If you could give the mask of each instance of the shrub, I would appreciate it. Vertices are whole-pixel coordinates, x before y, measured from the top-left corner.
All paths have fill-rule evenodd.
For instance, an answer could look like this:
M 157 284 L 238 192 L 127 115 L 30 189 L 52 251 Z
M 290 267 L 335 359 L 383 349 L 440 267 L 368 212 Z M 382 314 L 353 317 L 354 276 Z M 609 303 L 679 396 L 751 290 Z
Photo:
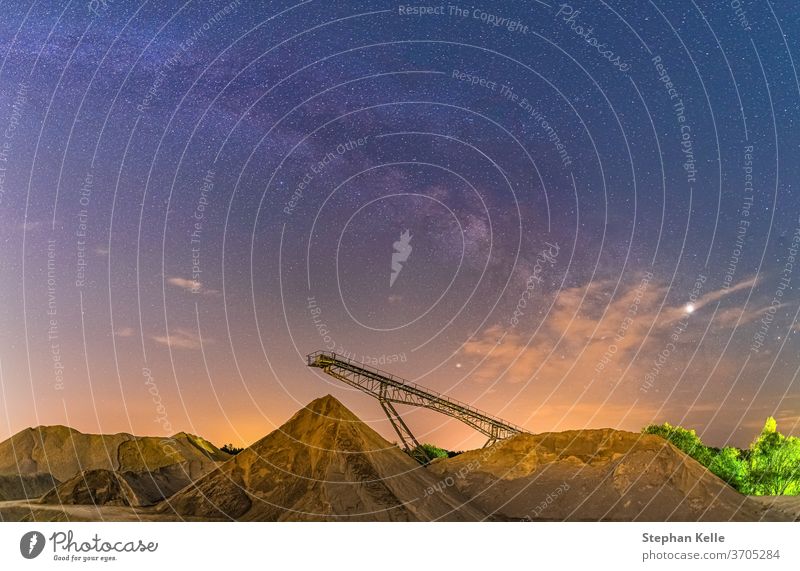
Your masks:
M 227 453 L 231 455 L 236 455 L 245 449 L 240 447 L 236 447 L 231 443 L 226 443 L 219 449 L 222 451 Z
M 787 437 L 778 432 L 775 419 L 769 416 L 761 433 L 750 446 L 749 465 L 749 487 L 748 492 L 757 495 L 800 495 L 800 439 L 791 436 Z
M 687 429 L 677 426 L 673 426 L 668 423 L 660 425 L 650 425 L 643 429 L 643 433 L 657 435 L 667 440 L 684 452 L 705 466 L 709 465 L 714 456 L 714 451 L 703 444 L 693 429 Z
M 734 488 L 744 493 L 746 493 L 748 477 L 748 470 L 746 462 L 743 459 L 742 451 L 736 448 L 726 447 L 713 456 L 707 467 L 710 471 L 725 481 Z
M 452 452 L 431 444 L 426 443 L 420 445 L 415 449 L 410 452 L 411 456 L 422 463 L 426 464 L 435 459 L 440 458 L 446 458 L 454 456 L 458 454 L 458 452 Z
M 666 423 L 659 425 L 650 425 L 643 429 L 644 433 L 658 435 L 665 439 L 709 469 L 713 473 L 742 493 L 753 495 L 800 495 L 800 438 L 782 435 L 777 429 L 777 423 L 773 417 L 769 417 L 759 435 L 746 451 L 728 447 L 719 450 L 705 446 L 693 430 L 689 430 Z

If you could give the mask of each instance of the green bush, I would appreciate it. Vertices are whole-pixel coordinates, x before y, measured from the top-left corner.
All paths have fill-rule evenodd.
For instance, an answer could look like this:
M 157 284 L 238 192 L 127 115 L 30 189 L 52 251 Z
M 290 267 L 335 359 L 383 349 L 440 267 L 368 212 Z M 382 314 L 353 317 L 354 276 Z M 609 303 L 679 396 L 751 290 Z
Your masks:
M 684 452 L 705 466 L 709 464 L 714 457 L 714 453 L 711 449 L 704 445 L 694 430 L 687 429 L 677 426 L 673 426 L 668 423 L 660 425 L 650 425 L 643 429 L 643 433 L 657 435 L 667 440 Z
M 230 443 L 226 443 L 219 449 L 222 451 L 227 453 L 231 455 L 236 455 L 243 451 L 245 448 L 237 447 Z
M 769 416 L 763 429 L 747 451 L 728 447 L 719 450 L 705 446 L 694 431 L 667 424 L 646 426 L 642 433 L 658 435 L 667 440 L 700 463 L 741 493 L 753 495 L 800 495 L 800 439 L 790 436 L 785 436 L 778 432 L 775 419 Z
M 759 495 L 800 495 L 800 439 L 791 436 L 787 437 L 778 433 L 775 418 L 769 417 L 760 435 L 750 446 L 749 465 L 749 486 L 748 493 Z
M 446 450 L 431 444 L 422 444 L 421 447 L 425 452 L 427 456 L 431 459 L 440 458 L 448 458 L 448 451 Z
M 730 485 L 743 493 L 747 493 L 748 471 L 742 452 L 736 448 L 726 447 L 713 456 L 710 462 L 706 466 L 710 471 L 725 481 Z
M 455 452 L 449 451 L 431 444 L 420 444 L 416 449 L 415 449 L 410 452 L 411 456 L 421 462 L 426 464 L 435 459 L 452 457 L 459 454 L 461 452 Z

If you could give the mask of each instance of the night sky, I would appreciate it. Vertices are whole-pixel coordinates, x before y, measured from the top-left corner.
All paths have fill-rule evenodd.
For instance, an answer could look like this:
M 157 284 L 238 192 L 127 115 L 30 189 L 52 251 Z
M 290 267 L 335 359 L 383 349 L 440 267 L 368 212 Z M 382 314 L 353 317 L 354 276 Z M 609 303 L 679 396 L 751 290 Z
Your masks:
M 489 2 L 413 5 L 384 2 L 109 2 L 2 2 L 0 42 L 0 438 L 39 424 L 67 424 L 85 432 L 196 433 L 218 443 L 249 444 L 272 430 L 312 399 L 330 392 L 389 439 L 391 431 L 376 402 L 305 366 L 305 354 L 324 348 L 370 363 L 538 432 L 605 426 L 637 431 L 652 421 L 695 427 L 709 445 L 746 445 L 771 414 L 783 433 L 800 433 L 800 304 L 800 79 L 800 14 L 792 2 Z M 483 438 L 455 420 L 413 408 L 404 417 L 419 439 L 455 449 L 481 446 Z

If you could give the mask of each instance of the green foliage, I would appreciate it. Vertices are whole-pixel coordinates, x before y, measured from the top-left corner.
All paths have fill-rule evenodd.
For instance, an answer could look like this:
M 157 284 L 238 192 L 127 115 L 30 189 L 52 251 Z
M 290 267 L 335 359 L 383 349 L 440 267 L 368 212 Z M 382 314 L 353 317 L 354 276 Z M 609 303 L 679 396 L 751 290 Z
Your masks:
M 441 458 L 448 458 L 448 451 L 446 450 L 431 444 L 422 444 L 420 447 L 424 450 L 426 454 L 430 459 Z
M 435 459 L 452 457 L 459 454 L 460 452 L 449 451 L 431 444 L 421 444 L 421 445 L 409 453 L 412 457 L 425 464 L 426 464 Z
M 713 473 L 742 493 L 753 495 L 800 495 L 800 438 L 782 435 L 777 429 L 777 423 L 773 417 L 769 417 L 761 433 L 746 451 L 728 447 L 719 450 L 705 446 L 693 430 L 689 430 L 666 423 L 659 425 L 650 425 L 643 429 L 644 433 L 657 435 L 667 440 L 709 469 Z
M 757 495 L 800 495 L 800 439 L 791 436 L 787 437 L 777 431 L 775 418 L 769 417 L 759 437 L 751 444 L 749 457 L 750 485 L 748 492 Z
M 673 426 L 668 423 L 660 425 L 650 425 L 643 429 L 643 433 L 657 435 L 667 440 L 684 452 L 705 466 L 709 464 L 714 457 L 714 453 L 711 449 L 704 445 L 693 429 L 689 430 L 678 426 Z
M 706 466 L 710 471 L 725 481 L 734 488 L 746 494 L 748 478 L 748 470 L 741 451 L 736 448 L 726 447 L 721 450 L 711 458 L 711 461 Z
M 227 453 L 231 455 L 237 455 L 245 449 L 240 447 L 236 447 L 231 443 L 226 443 L 219 449 L 222 451 Z

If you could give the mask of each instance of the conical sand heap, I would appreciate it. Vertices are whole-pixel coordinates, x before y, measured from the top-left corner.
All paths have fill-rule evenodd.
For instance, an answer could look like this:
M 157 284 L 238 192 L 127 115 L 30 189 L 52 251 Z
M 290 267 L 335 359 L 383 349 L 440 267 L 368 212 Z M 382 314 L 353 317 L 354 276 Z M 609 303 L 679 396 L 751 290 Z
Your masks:
M 376 521 L 408 520 L 415 521 L 484 519 L 483 513 L 464 505 L 465 499 L 459 494 L 431 494 L 430 489 L 435 483 L 435 477 L 398 448 L 384 439 L 330 395 L 316 400 L 297 413 L 284 425 L 169 500 L 162 508 L 185 515 L 252 520 L 343 520 Z

